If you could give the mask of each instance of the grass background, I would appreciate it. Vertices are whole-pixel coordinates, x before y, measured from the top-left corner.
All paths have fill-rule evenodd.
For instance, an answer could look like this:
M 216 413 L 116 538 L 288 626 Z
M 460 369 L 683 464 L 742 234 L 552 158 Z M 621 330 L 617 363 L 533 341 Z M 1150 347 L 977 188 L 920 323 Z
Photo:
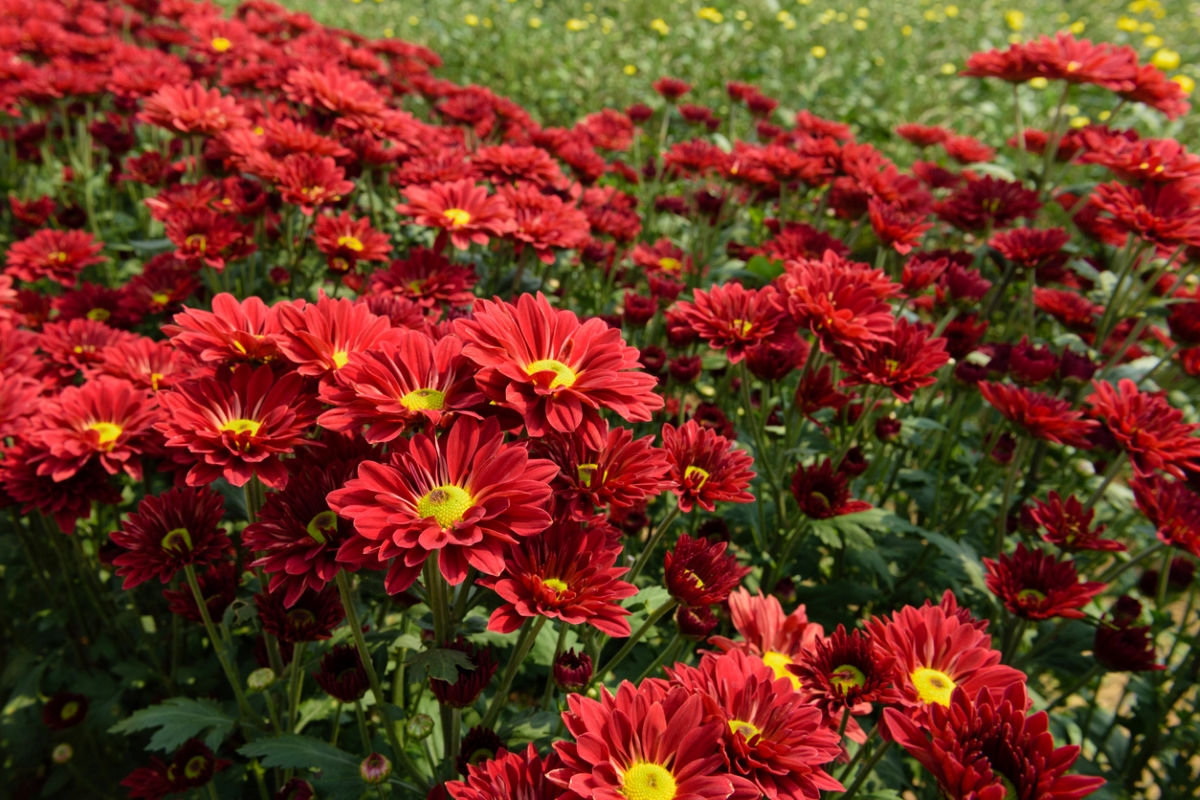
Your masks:
M 1090 39 L 1133 45 L 1145 61 L 1158 54 L 1169 75 L 1185 75 L 1200 84 L 1200 3 L 1183 0 L 966 0 L 956 3 L 910 0 L 587 0 L 282 0 L 291 8 L 312 14 L 319 21 L 374 36 L 395 36 L 430 46 L 446 61 L 439 75 L 457 82 L 482 84 L 521 103 L 545 124 L 569 125 L 598 108 L 655 99 L 650 86 L 655 78 L 668 74 L 694 83 L 693 102 L 709 104 L 722 118 L 730 112 L 723 85 L 729 80 L 750 81 L 781 101 L 778 121 L 786 122 L 799 108 L 854 124 L 864 140 L 883 140 L 898 121 L 947 124 L 962 132 L 985 136 L 994 144 L 1011 133 L 1012 95 L 1008 84 L 956 77 L 970 53 L 1066 28 Z M 1137 126 L 1146 133 L 1196 140 L 1198 115 L 1169 124 L 1158 114 L 1137 106 L 1126 106 L 1112 123 Z M 1104 120 L 1116 104 L 1109 94 L 1093 90 L 1071 95 L 1069 110 L 1076 119 Z M 1022 97 L 1032 124 L 1059 100 L 1057 87 L 1039 91 L 1026 86 Z

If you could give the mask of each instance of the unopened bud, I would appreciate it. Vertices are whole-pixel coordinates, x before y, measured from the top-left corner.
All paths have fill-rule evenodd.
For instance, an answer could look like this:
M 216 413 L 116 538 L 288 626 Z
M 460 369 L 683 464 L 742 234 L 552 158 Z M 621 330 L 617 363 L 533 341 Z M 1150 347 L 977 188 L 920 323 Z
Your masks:
M 70 761 L 73 756 L 73 749 L 71 745 L 66 743 L 61 743 L 52 750 L 52 759 L 55 764 L 63 765 Z
M 391 774 L 392 770 L 391 762 L 383 755 L 379 753 L 373 753 L 361 762 L 359 772 L 363 781 L 370 785 L 379 785 L 387 781 Z
M 412 739 L 421 740 L 427 737 L 432 733 L 434 725 L 433 719 L 429 716 L 425 714 L 418 714 L 409 719 L 405 724 L 405 731 L 407 736 Z
M 259 692 L 264 691 L 271 687 L 275 682 L 276 676 L 273 670 L 267 666 L 254 671 L 247 677 L 247 685 L 250 690 L 254 692 Z

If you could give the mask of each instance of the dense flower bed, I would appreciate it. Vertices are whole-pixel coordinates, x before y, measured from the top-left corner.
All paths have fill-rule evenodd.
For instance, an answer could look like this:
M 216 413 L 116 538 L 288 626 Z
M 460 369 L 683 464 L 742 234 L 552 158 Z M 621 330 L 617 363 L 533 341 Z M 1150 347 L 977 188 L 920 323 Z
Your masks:
M 489 89 L 438 80 L 436 54 L 395 39 L 368 40 L 256 0 L 227 17 L 214 5 L 178 0 L 120 3 L 9 0 L 0 11 L 6 241 L 0 292 L 0 488 L 6 603 L 2 781 L 19 796 L 391 797 L 658 800 L 944 797 L 979 800 L 1188 795 L 1197 785 L 1195 557 L 1200 556 L 1200 440 L 1193 401 L 1200 371 L 1200 160 L 1177 142 L 1116 127 L 1069 127 L 1061 109 L 1075 92 L 1112 96 L 1114 126 L 1136 105 L 1175 118 L 1188 109 L 1182 88 L 1128 50 L 1060 35 L 973 56 L 967 73 L 1014 84 L 1015 130 L 1006 144 L 912 122 L 896 129 L 904 170 L 841 123 L 801 112 L 781 126 L 776 102 L 751 85 L 729 84 L 732 119 L 688 102 L 689 85 L 665 76 L 645 105 L 592 112 L 571 129 L 547 128 Z M 1022 121 L 1022 83 L 1061 83 L 1060 112 L 1034 129 Z

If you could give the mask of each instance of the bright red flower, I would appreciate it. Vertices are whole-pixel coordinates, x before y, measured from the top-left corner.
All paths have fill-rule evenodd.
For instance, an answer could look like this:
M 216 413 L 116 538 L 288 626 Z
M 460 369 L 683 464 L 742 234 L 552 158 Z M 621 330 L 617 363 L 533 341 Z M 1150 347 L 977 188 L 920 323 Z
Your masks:
M 1182 481 L 1169 481 L 1157 475 L 1135 476 L 1130 483 L 1138 508 L 1156 528 L 1158 538 L 1168 546 L 1181 547 L 1200 559 L 1200 498 Z
M 959 163 L 965 165 L 988 162 L 993 160 L 996 154 L 996 150 L 971 136 L 963 135 L 950 135 L 941 141 L 943 148 L 950 157 Z
M 280 457 L 309 442 L 305 437 L 319 410 L 315 398 L 305 392 L 303 378 L 294 372 L 276 378 L 269 366 L 254 367 L 242 363 L 234 369 L 221 368 L 214 377 L 204 377 L 156 395 L 168 415 L 155 427 L 168 437 L 167 448 L 175 448 L 174 458 L 180 463 L 193 463 L 186 480 L 190 486 L 207 485 L 222 476 L 235 486 L 242 486 L 254 475 L 271 488 L 282 489 L 287 485 L 288 473 Z
M 1095 84 L 1115 92 L 1128 91 L 1134 88 L 1138 60 L 1136 52 L 1129 46 L 1116 47 L 1107 43 L 1094 44 L 1088 40 L 1077 40 L 1071 33 L 1060 31 L 1053 37 L 1043 36 L 1022 46 L 1026 55 L 1044 77 L 1054 80 L 1062 80 L 1072 83 Z
M 703 537 L 692 538 L 686 533 L 682 533 L 676 543 L 675 548 L 667 553 L 664 560 L 664 581 L 670 595 L 684 605 L 691 607 L 702 607 L 724 602 L 730 593 L 752 569 L 748 567 L 740 567 L 734 554 L 727 552 L 728 542 L 711 542 Z
M 527 617 L 541 616 L 561 620 L 562 624 L 579 625 L 586 623 L 611 637 L 628 637 L 631 631 L 626 617 L 631 613 L 618 602 L 637 593 L 636 587 L 619 579 L 629 568 L 614 566 L 622 550 L 609 544 L 607 532 L 600 528 L 582 528 L 577 522 L 560 522 L 538 535 L 527 537 L 510 547 L 506 556 L 503 576 L 493 580 L 483 580 L 480 584 L 493 589 L 504 602 L 491 614 L 488 629 L 507 634 L 517 630 Z
M 577 249 L 587 242 L 589 235 L 589 222 L 585 213 L 556 195 L 544 194 L 536 187 L 527 185 L 519 187 L 501 187 L 499 194 L 507 203 L 513 216 L 513 225 L 510 234 L 516 242 L 516 252 L 519 257 L 525 245 L 531 246 L 539 260 L 550 265 L 555 261 L 554 249 Z
M 674 102 L 692 90 L 692 85 L 680 79 L 664 76 L 653 82 L 652 86 L 656 92 L 670 102 Z
M 927 222 L 925 213 L 910 213 L 894 205 L 871 198 L 868 203 L 869 222 L 880 244 L 885 247 L 890 247 L 902 255 L 909 253 L 915 246 L 919 246 L 925 233 L 933 227 L 933 223 Z
M 409 186 L 403 190 L 409 202 L 396 205 L 396 212 L 414 218 L 414 224 L 439 229 L 437 250 L 441 251 L 447 238 L 459 249 L 468 249 L 471 243 L 486 245 L 490 236 L 503 236 L 514 229 L 511 209 L 502 197 L 495 195 L 489 196 L 486 187 L 476 185 L 471 178 L 448 183 L 436 182 L 427 187 Z
M 75 230 L 62 231 L 45 228 L 11 245 L 7 250 L 5 272 L 18 279 L 32 283 L 44 277 L 68 287 L 75 286 L 79 274 L 85 267 L 103 262 L 105 258 L 99 256 L 105 243 L 96 241 L 91 233 Z
M 1084 449 L 1090 449 L 1091 445 L 1087 436 L 1099 426 L 1093 420 L 1083 419 L 1084 412 L 1073 410 L 1070 401 L 1042 394 L 1023 387 L 981 381 L 978 385 L 983 398 L 1005 417 L 1034 438 Z
M 966 68 L 961 74 L 966 76 L 984 78 L 992 77 L 1013 83 L 1023 83 L 1041 75 L 1036 64 L 1028 57 L 1024 46 L 1014 45 L 1004 50 L 997 49 L 971 54 L 966 63 Z
M 1113 134 L 1104 129 L 1084 129 L 1082 133 L 1087 149 L 1081 159 L 1082 162 L 1099 164 L 1109 169 L 1119 178 L 1127 183 L 1166 183 L 1184 179 L 1192 179 L 1200 175 L 1200 156 L 1188 152 L 1185 146 L 1174 139 L 1132 139 L 1118 133 Z
M 1032 519 L 1045 530 L 1044 540 L 1068 552 L 1088 551 L 1124 552 L 1127 548 L 1119 542 L 1101 537 L 1106 527 L 1102 524 L 1092 528 L 1095 510 L 1090 508 L 1085 510 L 1077 497 L 1070 495 L 1064 502 L 1057 492 L 1051 491 L 1048 496 L 1048 503 L 1034 498 L 1035 507 L 1031 511 Z
M 475 174 L 497 186 L 516 183 L 531 183 L 539 187 L 553 187 L 562 185 L 565 179 L 558 165 L 549 153 L 539 147 L 503 145 L 481 147 L 472 154 L 470 162 Z
M 742 360 L 747 348 L 765 341 L 775 341 L 794 333 L 795 325 L 781 308 L 777 290 L 772 287 L 756 290 L 747 290 L 739 283 L 734 282 L 721 285 L 713 285 L 709 291 L 697 289 L 694 293 L 693 302 L 680 301 L 674 309 L 693 329 L 699 338 L 708 342 L 711 348 L 725 351 L 730 363 L 735 364 Z
M 964 231 L 980 231 L 988 228 L 997 229 L 1009 227 L 1019 218 L 1033 218 L 1042 206 L 1036 191 L 1025 188 L 1021 183 L 986 176 L 979 179 L 970 180 L 947 198 L 935 204 L 934 212 L 946 222 Z
M 1088 397 L 1092 415 L 1103 423 L 1129 457 L 1136 473 L 1142 477 L 1161 470 L 1181 479 L 1185 477 L 1184 470 L 1200 470 L 1200 438 L 1195 435 L 1200 428 L 1200 424 L 1183 422 L 1183 413 L 1168 403 L 1164 392 L 1144 392 L 1130 379 L 1121 379 L 1116 389 L 1109 383 L 1093 381 L 1094 393 Z
M 304 154 L 293 154 L 285 157 L 280 163 L 275 177 L 282 201 L 298 206 L 305 215 L 312 215 L 316 207 L 336 203 L 355 189 L 353 181 L 345 180 L 345 171 L 330 157 L 315 157 Z
M 1170 79 L 1159 69 L 1152 64 L 1145 64 L 1138 67 L 1134 81 L 1134 87 L 1127 91 L 1118 92 L 1119 96 L 1125 99 L 1146 104 L 1167 116 L 1171 121 L 1187 114 L 1192 105 L 1187 101 L 1188 94 L 1176 80 Z
M 295 364 L 298 374 L 322 378 L 327 384 L 348 363 L 352 355 L 369 351 L 393 336 L 389 319 L 371 313 L 365 305 L 357 304 L 348 298 L 332 299 L 322 294 L 318 302 L 302 306 L 281 304 L 277 307 L 282 336 L 279 342 L 279 350 Z
M 691 272 L 693 268 L 691 256 L 681 249 L 675 246 L 669 238 L 659 238 L 653 246 L 638 242 L 630 255 L 635 265 L 650 272 L 664 273 L 669 276 L 680 277 Z
M 12 375 L 0 380 L 0 442 L 22 435 L 29 429 L 31 419 L 38 411 L 38 401 L 43 388 L 40 382 L 32 378 L 21 375 Z
M 551 755 L 545 762 L 540 758 L 534 745 L 530 743 L 524 751 L 500 751 L 495 758 L 467 766 L 465 781 L 450 781 L 445 784 L 445 789 L 453 800 L 558 800 L 565 790 L 548 779 L 547 774 L 559 766 L 557 756 Z
M 614 508 L 632 508 L 659 494 L 670 486 L 666 476 L 670 468 L 666 455 L 661 449 L 653 447 L 653 436 L 634 440 L 631 429 L 623 427 L 608 429 L 606 424 L 601 447 L 592 447 L 579 431 L 568 435 L 555 433 L 532 442 L 531 452 L 554 462 L 560 470 L 554 486 L 556 501 L 564 506 L 576 519 L 588 519 L 597 509 Z
M 216 563 L 233 548 L 224 528 L 219 527 L 224 511 L 224 502 L 222 496 L 206 488 L 171 489 L 160 496 L 149 495 L 142 500 L 136 512 L 127 516 L 120 530 L 110 533 L 111 541 L 125 551 L 113 560 L 118 575 L 125 577 L 123 588 L 128 590 L 155 577 L 166 585 L 185 565 L 192 564 L 202 568 Z
M 754 477 L 751 467 L 753 459 L 748 453 L 733 446 L 732 442 L 709 428 L 701 427 L 694 419 L 677 428 L 667 423 L 662 428 L 662 446 L 667 455 L 671 468 L 672 491 L 677 495 L 680 510 L 687 514 L 697 504 L 707 511 L 714 511 L 716 502 L 748 503 L 754 500 L 753 495 L 746 491 Z
M 219 293 L 212 298 L 212 311 L 190 308 L 174 316 L 174 324 L 163 325 L 161 330 L 170 337 L 173 345 L 202 364 L 228 364 L 240 362 L 268 362 L 280 358 L 279 345 L 284 335 L 278 317 L 278 307 L 270 308 L 258 297 L 252 296 L 240 301 L 230 293 Z
M 742 587 L 729 595 L 728 600 L 731 621 L 743 640 L 738 642 L 719 636 L 710 638 L 710 642 L 723 652 L 740 650 L 756 656 L 772 670 L 776 679 L 786 678 L 797 691 L 801 686 L 800 681 L 788 668 L 802 657 L 823 634 L 823 626 L 808 621 L 805 606 L 800 605 L 792 613 L 785 615 L 778 599 L 771 595 L 764 596 L 760 591 L 754 596 Z
M 314 226 L 314 238 L 318 250 L 326 255 L 330 267 L 333 271 L 341 273 L 351 272 L 358 261 L 387 261 L 391 250 L 390 237 L 372 228 L 370 219 L 366 217 L 356 220 L 346 211 L 336 217 L 329 215 L 317 215 Z
M 173 255 L 177 259 L 191 264 L 197 269 L 200 261 L 219 271 L 224 269 L 228 261 L 235 261 L 253 253 L 256 249 L 250 227 L 239 224 L 234 216 L 217 212 L 209 208 L 188 208 L 170 212 L 165 221 L 165 234 L 176 247 Z
M 1043 800 L 1080 800 L 1103 785 L 1104 778 L 1065 774 L 1080 754 L 1078 745 L 1055 748 L 1046 712 L 1028 715 L 1029 700 L 1024 684 L 1018 683 L 1005 687 L 981 687 L 974 692 L 964 687 L 956 690 L 946 703 L 931 707 L 914 720 L 893 709 L 884 709 L 884 719 L 894 739 L 931 773 L 947 800 L 1004 800 L 1007 796 Z
M 831 352 L 840 347 L 870 350 L 885 340 L 893 324 L 893 310 L 883 299 L 893 295 L 897 287 L 885 279 L 877 280 L 870 269 L 864 265 L 848 261 L 827 250 L 821 260 L 803 259 L 786 262 L 784 273 L 778 280 L 787 308 L 798 325 L 812 331 L 819 339 L 822 352 Z
M 1027 269 L 1034 269 L 1044 265 L 1051 259 L 1059 255 L 1063 246 L 1070 241 L 1070 236 L 1064 228 L 1037 229 L 1024 227 L 996 233 L 988 243 L 1007 259 Z
M 187 85 L 167 84 L 143 101 L 143 111 L 137 117 L 141 121 L 180 133 L 210 136 L 229 130 L 249 127 L 249 122 L 242 107 L 234 98 L 222 95 L 217 88 L 206 89 L 200 82 L 193 82 Z
M 328 496 L 330 507 L 354 521 L 356 530 L 367 542 L 351 542 L 343 547 L 342 560 L 383 562 L 395 558 L 387 577 L 388 592 L 397 593 L 412 585 L 430 554 L 440 554 L 438 565 L 445 578 L 455 586 L 463 581 L 470 565 L 487 575 L 500 575 L 504 568 L 505 546 L 545 530 L 552 521 L 545 507 L 551 495 L 550 482 L 558 470 L 552 462 L 530 457 L 524 446 L 503 443 L 503 434 L 494 418 L 481 423 L 471 417 L 460 417 L 447 432 L 435 438 L 426 434 L 392 441 L 391 463 L 362 462 L 356 478 Z
M 193 374 L 196 366 L 188 356 L 166 343 L 142 337 L 128 341 L 119 342 L 105 349 L 101 363 L 89 365 L 84 375 L 90 380 L 100 376 L 106 376 L 127 380 L 140 389 L 155 391 L 170 388 Z
M 283 592 L 264 592 L 254 596 L 256 608 L 264 631 L 278 638 L 281 642 L 294 644 L 301 642 L 322 641 L 331 638 L 333 629 L 340 625 L 345 618 L 345 611 L 337 589 L 331 585 L 321 591 L 305 590 L 290 607 L 285 605 Z
M 1096 187 L 1090 202 L 1099 210 L 1108 213 L 1111 217 L 1101 217 L 1098 221 L 1104 231 L 1112 231 L 1114 241 L 1121 241 L 1129 232 L 1155 245 L 1162 251 L 1170 251 L 1182 245 L 1200 246 L 1200 210 L 1197 203 L 1198 194 L 1195 186 L 1185 181 L 1174 181 L 1169 183 L 1148 183 L 1139 188 L 1115 182 L 1102 184 Z
M 1086 332 L 1094 329 L 1096 321 L 1103 312 L 1103 306 L 1094 303 L 1074 291 L 1034 287 L 1033 294 L 1036 307 L 1052 316 L 1069 329 L 1080 332 Z
M 39 348 L 57 368 L 58 375 L 67 380 L 74 378 L 79 371 L 86 370 L 101 363 L 108 348 L 135 338 L 133 334 L 114 329 L 99 321 L 83 318 L 64 323 L 51 323 L 46 325 L 37 339 Z
M 894 128 L 896 134 L 919 147 L 927 147 L 944 142 L 949 137 L 953 135 L 953 131 L 940 126 L 929 126 L 917 123 L 903 123 Z
M 638 349 L 625 345 L 619 332 L 595 317 L 582 323 L 572 311 L 554 309 L 542 294 L 521 296 L 516 305 L 502 301 L 477 300 L 472 318 L 457 320 L 455 330 L 465 343 L 463 354 L 481 367 L 475 379 L 488 399 L 521 413 L 530 436 L 541 437 L 553 430 L 564 434 L 582 429 L 591 445 L 600 446 L 603 434 L 599 410 L 606 407 L 628 421 L 649 421 L 652 412 L 663 406 L 663 399 L 652 391 L 658 380 L 640 370 Z
M 842 364 L 847 376 L 846 385 L 869 384 L 888 387 L 899 402 L 911 402 L 915 389 L 936 383 L 935 373 L 949 361 L 949 355 L 946 351 L 946 339 L 941 337 L 929 338 L 929 328 L 921 324 L 912 324 L 901 318 L 889 334 L 888 339 L 866 353 L 852 352 Z
M 998 560 L 984 558 L 983 562 L 987 570 L 987 585 L 990 591 L 1003 601 L 1007 609 L 1015 615 L 1024 619 L 1039 620 L 1058 618 L 1082 619 L 1086 616 L 1079 610 L 1107 585 L 1096 582 L 1080 582 L 1073 562 L 1058 559 L 1037 549 L 1026 549 L 1023 543 L 1019 543 L 1012 556 L 1001 554 Z
M 476 298 L 472 290 L 478 279 L 471 266 L 453 263 L 439 253 L 418 247 L 409 251 L 408 258 L 392 261 L 388 270 L 375 272 L 371 278 L 370 289 L 372 293 L 389 293 L 412 299 L 425 308 L 431 308 L 439 304 L 450 306 L 464 306 L 472 304 Z

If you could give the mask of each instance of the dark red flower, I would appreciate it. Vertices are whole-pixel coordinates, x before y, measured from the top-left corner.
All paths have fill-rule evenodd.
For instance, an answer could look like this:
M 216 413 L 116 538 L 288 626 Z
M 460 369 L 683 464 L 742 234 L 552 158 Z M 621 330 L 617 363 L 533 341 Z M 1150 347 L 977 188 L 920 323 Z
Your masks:
M 652 86 L 656 92 L 670 102 L 674 102 L 684 95 L 691 91 L 692 85 L 680 79 L 664 76 L 653 82 Z
M 224 528 L 219 527 L 224 511 L 224 501 L 220 495 L 205 488 L 171 489 L 160 496 L 147 495 L 142 501 L 136 512 L 129 515 L 120 529 L 109 534 L 112 541 L 125 551 L 113 560 L 118 575 L 125 577 L 124 588 L 129 589 L 156 577 L 165 584 L 187 564 L 205 566 L 214 564 L 233 548 Z
M 1079 610 L 1104 588 L 1106 584 L 1095 582 L 1080 582 L 1073 562 L 1059 560 L 1052 555 L 1036 549 L 1026 549 L 1023 543 L 1019 543 L 1012 556 L 1001 554 L 998 560 L 984 558 L 983 562 L 987 570 L 987 586 L 1005 605 L 1010 612 L 1023 619 L 1036 620 L 1059 618 L 1083 619 L 1085 615 Z
M 564 505 L 576 519 L 587 519 L 596 509 L 634 507 L 659 494 L 670 486 L 666 478 L 670 467 L 665 452 L 653 446 L 653 436 L 634 440 L 631 429 L 623 427 L 607 429 L 601 448 L 592 447 L 579 432 L 568 435 L 554 434 L 532 442 L 531 453 L 554 462 L 560 470 L 554 486 L 556 501 Z
M 902 123 L 894 128 L 895 133 L 910 142 L 922 148 L 941 143 L 953 134 L 952 130 L 939 126 L 929 126 L 917 123 Z
M 869 384 L 887 387 L 900 402 L 910 402 L 915 389 L 936 383 L 935 373 L 949 361 L 945 339 L 941 337 L 929 338 L 929 328 L 920 324 L 912 324 L 901 318 L 888 335 L 888 339 L 866 353 L 851 353 L 843 364 L 847 377 L 845 383 L 849 385 Z
M 792 492 L 802 512 L 812 519 L 823 519 L 866 511 L 872 508 L 870 503 L 851 499 L 848 476 L 841 471 L 834 471 L 830 457 L 808 467 L 798 465 L 792 481 Z
M 6 254 L 6 273 L 25 282 L 34 282 L 44 277 L 67 287 L 74 287 L 80 273 L 87 266 L 103 262 L 105 258 L 98 256 L 104 246 L 103 242 L 97 242 L 91 233 L 75 230 L 62 231 L 50 229 L 44 229 L 10 245 Z
M 1165 669 L 1165 665 L 1155 663 L 1155 642 L 1149 625 L 1136 625 L 1142 611 L 1142 604 L 1132 597 L 1126 595 L 1119 598 L 1097 628 L 1094 640 L 1093 650 L 1096 661 L 1110 671 L 1123 672 L 1146 671 L 1160 671 Z
M 458 676 L 455 682 L 438 679 L 430 679 L 431 691 L 440 703 L 451 708 L 463 709 L 472 706 L 490 682 L 499 665 L 493 660 L 490 649 L 486 647 L 478 648 L 460 637 L 456 642 L 442 644 L 442 647 L 459 651 L 466 655 L 474 668 L 468 669 L 456 665 Z
M 44 724 L 53 731 L 60 731 L 69 729 L 82 723 L 87 716 L 89 705 L 88 698 L 82 694 L 67 692 L 58 692 L 47 700 L 41 710 L 41 717 Z
M 162 331 L 170 337 L 173 345 L 202 364 L 215 364 L 245 362 L 270 362 L 281 357 L 278 346 L 283 337 L 278 315 L 278 307 L 270 308 L 260 298 L 252 296 L 240 301 L 230 293 L 219 293 L 212 298 L 212 311 L 190 307 L 174 317 L 175 324 L 162 325 Z
M 516 242 L 515 252 L 520 258 L 526 245 L 530 246 L 539 260 L 547 264 L 554 264 L 556 257 L 555 250 L 578 249 L 589 240 L 589 222 L 585 213 L 556 195 L 545 194 L 535 186 L 527 185 L 519 187 L 501 187 L 500 194 L 507 202 L 512 214 L 513 225 L 510 235 Z
M 285 605 L 283 592 L 263 592 L 253 596 L 263 630 L 284 642 L 293 643 L 319 641 L 331 638 L 333 630 L 345 620 L 345 611 L 336 588 L 331 585 L 320 591 L 305 590 L 298 600 L 290 606 Z
M 1038 229 L 1022 227 L 996 233 L 988 243 L 1007 259 L 1027 269 L 1034 269 L 1044 265 L 1051 259 L 1059 255 L 1063 246 L 1070 241 L 1070 236 L 1064 228 Z
M 729 594 L 752 569 L 748 567 L 740 567 L 735 555 L 726 552 L 727 542 L 711 542 L 703 538 L 693 539 L 684 532 L 677 541 L 674 549 L 665 555 L 664 566 L 665 583 L 670 595 L 685 606 L 696 607 L 708 606 L 725 601 Z
M 1093 381 L 1094 393 L 1088 397 L 1092 415 L 1103 423 L 1129 457 L 1136 473 L 1142 477 L 1161 470 L 1181 479 L 1185 477 L 1184 470 L 1200 470 L 1200 437 L 1195 436 L 1200 424 L 1184 423 L 1182 412 L 1169 404 L 1164 392 L 1142 392 L 1133 380 L 1121 379 L 1116 388 L 1105 382 Z
M 68 479 L 58 483 L 48 476 L 39 475 L 39 465 L 50 456 L 45 450 L 19 442 L 6 449 L 0 463 L 0 482 L 3 486 L 4 493 L 19 505 L 24 515 L 36 509 L 47 516 L 53 516 L 60 530 L 67 533 L 73 532 L 78 519 L 90 517 L 93 501 L 114 507 L 121 502 L 121 490 L 111 483 L 110 476 L 98 462 L 91 462 Z
M 553 665 L 553 678 L 556 685 L 565 692 L 580 692 L 590 683 L 593 673 L 593 663 L 589 655 L 581 649 L 578 654 L 571 648 L 559 654 Z
M 318 671 L 312 675 L 322 690 L 340 703 L 354 703 L 363 697 L 369 687 L 367 674 L 354 644 L 334 646 L 321 657 Z
M 982 381 L 978 385 L 982 396 L 1005 417 L 1034 438 L 1084 449 L 1090 449 L 1089 434 L 1098 427 L 1094 421 L 1083 419 L 1084 412 L 1073 410 L 1069 401 L 1032 391 L 1026 388 Z
M 1114 540 L 1101 538 L 1106 526 L 1102 524 L 1092 528 L 1095 510 L 1091 508 L 1085 510 L 1077 497 L 1071 495 L 1064 501 L 1056 491 L 1050 491 L 1047 503 L 1035 498 L 1031 515 L 1034 521 L 1045 530 L 1044 540 L 1068 552 L 1093 550 L 1111 552 L 1122 552 L 1126 550 L 1126 546 Z
M 453 800 L 556 800 L 566 791 L 548 779 L 547 773 L 558 766 L 557 757 L 553 755 L 545 761 L 540 758 L 534 745 L 530 743 L 524 751 L 499 751 L 494 758 L 467 766 L 465 781 L 450 781 L 445 784 L 445 790 Z
M 677 629 L 680 635 L 689 641 L 698 642 L 704 641 L 716 628 L 720 621 L 708 606 L 695 607 L 683 606 L 678 606 L 674 615 Z
M 187 208 L 170 212 L 165 221 L 165 235 L 176 247 L 173 257 L 190 265 L 195 269 L 201 266 L 200 261 L 218 271 L 223 270 L 228 263 L 248 256 L 256 250 L 251 229 L 238 223 L 235 217 L 217 212 L 209 208 Z
M 784 274 L 777 280 L 787 308 L 798 325 L 811 331 L 819 338 L 822 352 L 831 352 L 840 347 L 870 350 L 886 339 L 893 324 L 893 309 L 883 300 L 894 295 L 898 287 L 865 265 L 847 261 L 827 250 L 821 260 L 803 259 L 786 262 Z
M 993 160 L 996 154 L 996 150 L 973 137 L 965 135 L 956 135 L 952 134 L 940 141 L 948 156 L 963 165 L 988 162 Z
M 1103 307 L 1090 301 L 1075 291 L 1038 287 L 1034 287 L 1033 293 L 1034 303 L 1037 308 L 1049 314 L 1069 329 L 1078 332 L 1088 332 L 1094 328 L 1096 321 L 1103 312 Z
M 925 233 L 933 227 L 933 223 L 927 221 L 926 213 L 911 213 L 895 205 L 883 202 L 875 198 L 870 198 L 868 205 L 869 222 L 881 246 L 893 248 L 896 252 L 904 255 L 912 251 L 914 247 L 919 246 Z
M 1180 547 L 1200 559 L 1200 498 L 1182 481 L 1170 481 L 1156 475 L 1135 476 L 1130 483 L 1138 508 L 1156 528 L 1158 538 L 1169 546 Z
M 1036 191 L 1025 188 L 1021 183 L 986 176 L 979 179 L 970 180 L 946 199 L 935 204 L 934 211 L 943 220 L 964 231 L 980 231 L 988 228 L 997 229 L 1009 227 L 1019 218 L 1033 218 L 1042 207 Z
M 490 236 L 502 236 L 512 231 L 514 227 L 511 210 L 503 198 L 497 195 L 489 196 L 486 187 L 476 185 L 470 178 L 448 183 L 436 182 L 427 187 L 410 186 L 403 189 L 409 203 L 396 205 L 396 212 L 413 217 L 415 224 L 439 229 L 439 240 L 444 241 L 448 238 L 457 249 L 467 249 L 472 242 L 482 245 L 487 244 Z
M 190 739 L 176 752 L 170 765 L 155 757 L 151 757 L 151 766 L 136 769 L 119 783 L 128 789 L 130 798 L 144 798 L 148 800 L 160 800 L 170 794 L 182 793 L 208 785 L 214 774 L 230 766 L 230 762 L 215 757 L 212 750 L 198 740 Z
M 440 304 L 451 306 L 466 306 L 474 302 L 475 296 L 472 290 L 478 279 L 470 266 L 450 262 L 446 257 L 421 247 L 410 250 L 407 258 L 392 261 L 388 269 L 375 272 L 371 278 L 370 289 L 372 293 L 390 293 L 411 299 L 425 308 L 431 308 Z
M 690 420 L 678 428 L 666 423 L 662 430 L 662 446 L 671 464 L 672 491 L 677 495 L 679 508 L 686 514 L 697 504 L 707 511 L 714 511 L 716 502 L 747 503 L 754 499 L 747 490 L 755 474 L 750 470 L 753 460 L 749 454 L 734 447 L 731 441 L 710 429 L 701 427 L 695 420 Z
M 844 713 L 863 713 L 866 709 L 855 707 L 876 702 L 891 704 L 899 702 L 898 694 L 891 686 L 894 663 L 892 656 L 881 652 L 875 647 L 870 637 L 856 630 L 848 634 L 841 624 L 831 636 L 816 639 L 811 648 L 802 652 L 800 660 L 787 669 L 798 677 L 804 692 L 823 711 L 827 725 L 838 726 Z

